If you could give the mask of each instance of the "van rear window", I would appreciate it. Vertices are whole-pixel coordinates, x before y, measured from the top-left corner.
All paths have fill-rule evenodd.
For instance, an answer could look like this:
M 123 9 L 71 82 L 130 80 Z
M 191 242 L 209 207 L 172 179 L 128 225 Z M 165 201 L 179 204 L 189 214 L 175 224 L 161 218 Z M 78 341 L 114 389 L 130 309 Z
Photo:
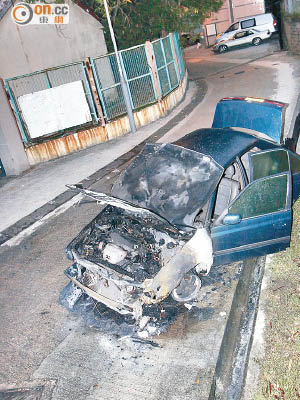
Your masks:
M 255 18 L 250 19 L 246 20 L 245 20 L 241 22 L 241 28 L 244 29 L 250 28 L 256 25 Z

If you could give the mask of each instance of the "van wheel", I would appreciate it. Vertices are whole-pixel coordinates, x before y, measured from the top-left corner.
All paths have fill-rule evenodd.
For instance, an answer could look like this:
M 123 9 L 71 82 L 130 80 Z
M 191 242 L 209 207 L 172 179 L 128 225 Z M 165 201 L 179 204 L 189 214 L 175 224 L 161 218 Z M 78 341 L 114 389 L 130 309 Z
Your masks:
M 228 49 L 229 48 L 225 45 L 221 45 L 219 48 L 219 53 L 222 53 L 227 51 Z
M 258 37 L 257 37 L 253 39 L 252 42 L 253 45 L 256 46 L 260 45 L 262 43 L 262 39 Z

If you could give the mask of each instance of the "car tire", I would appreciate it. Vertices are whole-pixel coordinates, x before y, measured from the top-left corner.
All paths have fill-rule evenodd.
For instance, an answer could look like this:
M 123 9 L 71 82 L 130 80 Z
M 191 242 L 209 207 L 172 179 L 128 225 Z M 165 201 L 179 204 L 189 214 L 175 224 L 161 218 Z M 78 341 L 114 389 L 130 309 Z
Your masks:
M 253 45 L 256 46 L 260 45 L 262 43 L 262 39 L 258 37 L 257 37 L 253 39 L 252 42 Z
M 171 293 L 172 298 L 176 301 L 179 302 L 187 302 L 195 300 L 198 297 L 201 286 L 201 281 L 199 277 L 195 274 L 191 273 L 187 273 L 183 278 L 180 283 Z
M 219 49 L 219 53 L 223 53 L 227 51 L 228 50 L 228 46 L 224 45 L 220 45 L 218 51 Z

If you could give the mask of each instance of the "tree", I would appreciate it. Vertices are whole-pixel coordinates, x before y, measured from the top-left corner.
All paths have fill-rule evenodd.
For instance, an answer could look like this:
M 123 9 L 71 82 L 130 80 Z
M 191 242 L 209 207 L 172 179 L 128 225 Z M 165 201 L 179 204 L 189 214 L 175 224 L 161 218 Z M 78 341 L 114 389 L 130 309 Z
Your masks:
M 147 40 L 153 40 L 163 36 L 172 31 L 185 32 L 190 32 L 202 23 L 210 13 L 219 9 L 223 2 L 222 0 L 108 0 L 112 22 L 119 48 L 121 49 L 136 45 L 143 43 Z M 101 19 L 101 21 L 104 26 L 105 34 L 109 50 L 112 51 L 112 47 L 106 17 L 103 2 L 103 0 L 83 0 Z

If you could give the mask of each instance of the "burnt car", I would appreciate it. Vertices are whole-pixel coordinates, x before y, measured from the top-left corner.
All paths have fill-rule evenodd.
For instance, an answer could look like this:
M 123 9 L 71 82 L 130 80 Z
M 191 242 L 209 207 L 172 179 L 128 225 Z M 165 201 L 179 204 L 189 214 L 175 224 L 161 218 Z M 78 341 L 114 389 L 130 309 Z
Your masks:
M 66 252 L 73 263 L 65 272 L 72 283 L 67 299 L 70 309 L 82 295 L 88 296 L 121 314 L 130 314 L 139 322 L 146 309 L 172 296 L 173 300 L 180 303 L 192 302 L 198 297 L 201 290 L 201 275 L 207 275 L 212 267 L 283 250 L 289 246 L 292 220 L 292 205 L 300 195 L 300 158 L 291 148 L 296 144 L 294 139 L 283 142 L 283 126 L 286 104 L 269 100 L 240 97 L 222 99 L 217 105 L 212 128 L 200 129 L 189 134 L 172 144 L 147 144 L 141 152 L 121 174 L 108 195 L 74 186 L 68 186 L 106 206 L 79 234 L 67 247 Z

